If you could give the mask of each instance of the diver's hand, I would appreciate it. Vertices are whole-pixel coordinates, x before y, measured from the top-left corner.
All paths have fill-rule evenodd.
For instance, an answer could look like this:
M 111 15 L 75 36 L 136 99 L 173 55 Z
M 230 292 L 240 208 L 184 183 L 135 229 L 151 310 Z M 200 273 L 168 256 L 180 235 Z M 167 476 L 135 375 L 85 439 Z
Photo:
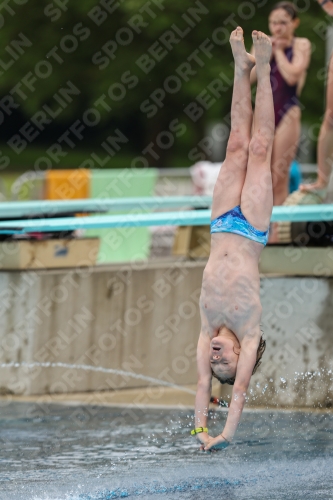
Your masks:
M 209 436 L 208 442 L 206 443 L 204 447 L 204 451 L 215 451 L 223 449 L 228 447 L 230 443 L 221 435 L 216 436 L 218 437 L 213 438 Z
M 205 451 L 205 447 L 208 446 L 211 441 L 215 439 L 207 434 L 209 433 L 201 433 L 196 436 L 201 445 L 200 447 L 200 451 Z M 215 450 L 209 450 L 212 451 L 214 452 L 218 450 L 213 449 Z
M 196 437 L 199 442 L 201 445 L 200 450 L 204 450 L 204 447 L 208 444 L 210 439 L 212 439 L 209 435 L 208 433 L 204 432 L 197 434 Z

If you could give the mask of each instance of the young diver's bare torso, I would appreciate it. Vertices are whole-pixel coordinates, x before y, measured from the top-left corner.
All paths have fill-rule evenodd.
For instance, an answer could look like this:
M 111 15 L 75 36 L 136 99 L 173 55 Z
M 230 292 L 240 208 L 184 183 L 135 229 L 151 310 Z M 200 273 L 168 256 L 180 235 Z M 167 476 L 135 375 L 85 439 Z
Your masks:
M 226 327 L 235 333 L 240 343 L 244 338 L 250 331 L 259 324 L 261 315 L 260 292 L 260 281 L 258 269 L 258 263 L 263 245 L 238 235 L 230 233 L 212 234 L 210 257 L 204 271 L 202 289 L 200 300 L 200 306 L 202 321 L 202 330 L 212 338 L 218 335 L 220 329 Z

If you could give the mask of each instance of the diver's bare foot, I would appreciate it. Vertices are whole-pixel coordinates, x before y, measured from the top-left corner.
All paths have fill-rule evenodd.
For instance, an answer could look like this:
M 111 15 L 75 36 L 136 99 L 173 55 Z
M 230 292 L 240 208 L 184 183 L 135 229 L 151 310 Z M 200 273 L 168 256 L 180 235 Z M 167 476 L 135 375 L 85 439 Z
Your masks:
M 270 72 L 270 61 L 272 50 L 272 43 L 270 38 L 263 32 L 254 30 L 252 33 L 252 37 L 254 46 L 255 53 L 256 67 L 258 77 L 262 71 L 267 72 L 268 69 Z
M 244 44 L 243 31 L 242 27 L 238 27 L 230 34 L 230 42 L 232 50 L 236 68 L 238 68 L 242 71 L 251 71 L 256 62 L 254 56 L 246 52 Z

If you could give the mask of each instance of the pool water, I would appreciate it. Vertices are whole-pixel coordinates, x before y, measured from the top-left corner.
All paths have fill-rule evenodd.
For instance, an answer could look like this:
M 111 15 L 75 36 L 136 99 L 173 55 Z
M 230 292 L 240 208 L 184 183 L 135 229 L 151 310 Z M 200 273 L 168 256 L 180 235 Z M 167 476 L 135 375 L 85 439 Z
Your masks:
M 245 411 L 235 442 L 226 450 L 213 454 L 200 453 L 195 439 L 190 437 L 189 430 L 192 426 L 192 411 L 184 409 L 167 410 L 54 405 L 19 403 L 0 404 L 0 500 L 103 500 L 121 498 L 166 499 L 278 500 L 333 499 L 333 412 Z M 211 413 L 210 428 L 213 435 L 221 432 L 226 416 L 224 410 Z

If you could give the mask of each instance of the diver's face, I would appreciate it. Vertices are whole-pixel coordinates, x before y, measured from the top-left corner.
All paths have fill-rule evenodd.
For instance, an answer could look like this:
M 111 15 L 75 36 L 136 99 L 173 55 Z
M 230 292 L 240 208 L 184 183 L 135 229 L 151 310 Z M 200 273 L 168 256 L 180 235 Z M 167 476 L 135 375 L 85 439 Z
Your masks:
M 212 339 L 210 349 L 210 361 L 211 367 L 216 376 L 222 380 L 225 380 L 230 378 L 234 378 L 236 374 L 237 366 L 239 355 L 239 348 L 235 347 L 235 343 L 231 338 L 227 338 L 223 336 L 217 336 Z
M 273 37 L 280 38 L 284 38 L 288 39 L 292 37 L 297 26 L 299 21 L 298 19 L 293 20 L 289 14 L 283 9 L 277 9 L 270 13 L 269 20 L 269 29 Z

